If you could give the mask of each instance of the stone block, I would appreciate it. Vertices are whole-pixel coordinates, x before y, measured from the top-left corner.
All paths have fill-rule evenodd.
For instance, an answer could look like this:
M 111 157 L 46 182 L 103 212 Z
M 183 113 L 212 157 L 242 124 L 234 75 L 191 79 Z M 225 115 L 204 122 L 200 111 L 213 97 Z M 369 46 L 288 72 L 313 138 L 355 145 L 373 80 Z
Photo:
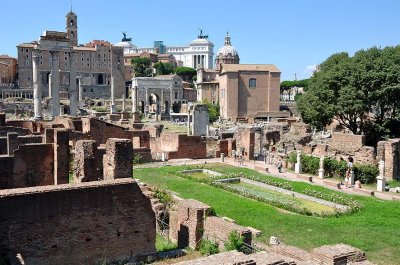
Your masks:
M 104 179 L 130 178 L 132 178 L 132 174 L 133 170 L 132 168 L 133 150 L 132 141 L 127 139 L 111 138 L 107 140 L 106 147 L 106 153 L 103 159 L 103 169 Z
M 92 140 L 78 140 L 75 146 L 73 174 L 74 176 L 74 183 L 78 183 L 98 180 L 97 171 L 97 162 L 96 158 L 97 152 L 97 145 L 96 141 Z

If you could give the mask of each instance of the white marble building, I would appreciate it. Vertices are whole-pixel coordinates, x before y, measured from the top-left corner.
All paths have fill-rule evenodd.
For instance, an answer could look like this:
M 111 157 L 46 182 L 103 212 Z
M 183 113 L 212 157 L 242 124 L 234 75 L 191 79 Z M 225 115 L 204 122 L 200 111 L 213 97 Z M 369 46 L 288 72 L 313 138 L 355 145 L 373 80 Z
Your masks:
M 155 47 L 151 48 L 142 48 L 138 47 L 132 43 L 130 38 L 125 38 L 120 42 L 115 44 L 115 46 L 124 47 L 124 54 L 140 54 L 144 52 L 152 53 L 163 53 L 172 54 L 175 58 L 179 66 L 183 66 L 190 67 L 197 69 L 201 65 L 205 68 L 213 69 L 213 52 L 214 44 L 208 40 L 208 36 L 204 35 L 201 30 L 198 38 L 190 42 L 188 46 L 167 46 L 163 47 L 164 51 L 160 52 L 160 49 Z

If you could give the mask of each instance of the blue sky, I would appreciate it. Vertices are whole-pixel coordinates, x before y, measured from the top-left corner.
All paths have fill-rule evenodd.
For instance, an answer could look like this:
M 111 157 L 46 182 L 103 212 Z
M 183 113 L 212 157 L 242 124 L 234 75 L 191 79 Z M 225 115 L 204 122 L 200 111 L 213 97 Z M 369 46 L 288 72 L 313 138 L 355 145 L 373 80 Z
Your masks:
M 233 0 L 229 1 L 207 0 L 200 1 L 184 0 L 96 0 L 73 0 L 73 10 L 78 14 L 79 42 L 86 43 L 93 39 L 102 39 L 115 43 L 120 41 L 123 31 L 127 31 L 134 43 L 140 47 L 151 47 L 154 40 L 163 40 L 165 45 L 186 45 L 198 35 L 198 29 L 201 27 L 215 45 L 214 52 L 223 44 L 225 34 L 228 29 L 232 38 L 232 44 L 238 50 L 242 63 L 276 64 L 282 72 L 282 80 L 292 80 L 296 72 L 298 79 L 308 77 L 313 66 L 323 61 L 333 53 L 346 51 L 351 54 L 360 49 L 364 49 L 374 46 L 391 46 L 400 44 L 400 0 L 276 0 Z M 45 30 L 65 30 L 65 14 L 70 10 L 70 0 L 59 0 L 11 1 L 1 0 L 2 22 L 0 29 L 1 42 L 0 53 L 16 56 L 16 45 L 38 39 L 39 35 Z

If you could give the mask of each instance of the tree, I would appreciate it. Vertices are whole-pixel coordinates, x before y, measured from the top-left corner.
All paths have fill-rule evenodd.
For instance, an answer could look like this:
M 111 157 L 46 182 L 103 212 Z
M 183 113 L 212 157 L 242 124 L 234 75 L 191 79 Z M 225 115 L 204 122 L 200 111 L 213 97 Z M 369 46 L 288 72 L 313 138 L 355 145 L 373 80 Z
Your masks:
M 169 63 L 157 62 L 154 66 L 154 67 L 156 70 L 156 74 L 159 75 L 168 75 L 174 72 L 175 70 L 175 66 Z
M 152 76 L 152 73 L 151 62 L 149 58 L 144 58 L 136 57 L 138 58 L 133 58 L 131 61 L 135 75 L 135 77 L 148 77 Z
M 400 100 L 400 46 L 381 49 L 376 47 L 366 50 L 359 50 L 352 58 L 346 53 L 334 54 L 321 64 L 319 72 L 316 72 L 310 80 L 308 91 L 297 101 L 300 112 L 304 121 L 318 128 L 324 127 L 334 119 L 355 134 L 366 134 L 368 142 L 372 144 L 385 137 L 398 137 L 400 133 L 398 125 L 400 125 L 400 117 L 397 104 Z
M 177 75 L 178 75 L 185 81 L 191 83 L 193 81 L 193 77 L 197 75 L 197 73 L 196 69 L 189 67 L 177 67 L 175 71 Z
M 280 86 L 281 90 L 281 91 L 290 89 L 294 87 L 303 87 L 305 92 L 307 90 L 309 82 L 310 79 L 302 79 L 304 80 L 286 81 L 282 81 Z
M 220 108 L 219 104 L 213 104 L 205 100 L 204 103 L 205 104 L 207 105 L 209 113 L 209 121 L 210 123 L 214 122 L 219 119 L 220 113 Z

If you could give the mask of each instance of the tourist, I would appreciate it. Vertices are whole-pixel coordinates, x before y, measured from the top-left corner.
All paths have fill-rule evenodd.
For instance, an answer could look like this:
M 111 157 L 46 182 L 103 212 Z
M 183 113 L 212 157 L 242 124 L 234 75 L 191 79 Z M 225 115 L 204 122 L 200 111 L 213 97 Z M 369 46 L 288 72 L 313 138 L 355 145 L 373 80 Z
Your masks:
M 278 170 L 279 171 L 277 172 L 282 173 L 281 171 L 282 167 L 282 161 L 280 157 L 277 164 Z

